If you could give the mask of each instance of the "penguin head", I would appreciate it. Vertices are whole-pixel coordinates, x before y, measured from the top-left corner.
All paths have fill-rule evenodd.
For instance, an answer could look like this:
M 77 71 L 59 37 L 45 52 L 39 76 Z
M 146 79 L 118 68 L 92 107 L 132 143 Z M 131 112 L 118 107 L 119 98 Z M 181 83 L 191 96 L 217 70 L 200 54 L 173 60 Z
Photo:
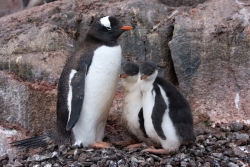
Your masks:
M 121 81 L 127 81 L 125 82 L 133 83 L 137 82 L 139 75 L 139 66 L 137 64 L 130 62 L 129 62 L 125 64 L 122 69 L 123 73 L 119 75 L 121 76 L 119 77 L 123 80 Z
M 103 16 L 105 17 L 100 17 L 94 20 L 88 32 L 88 36 L 89 35 L 108 45 L 116 42 L 119 37 L 123 32 L 128 30 L 132 30 L 134 28 L 131 26 L 124 26 L 117 18 L 110 16 Z
M 143 80 L 148 81 L 155 80 L 156 76 L 157 78 L 158 72 L 156 63 L 150 60 L 148 60 L 146 61 L 145 62 L 141 64 L 140 69 L 140 79 Z

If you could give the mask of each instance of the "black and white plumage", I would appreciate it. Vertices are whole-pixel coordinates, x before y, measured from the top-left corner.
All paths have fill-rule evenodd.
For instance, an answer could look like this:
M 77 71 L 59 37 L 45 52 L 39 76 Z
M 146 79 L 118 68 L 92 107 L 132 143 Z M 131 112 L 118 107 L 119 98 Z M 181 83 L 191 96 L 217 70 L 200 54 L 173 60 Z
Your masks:
M 123 109 L 122 116 L 122 120 L 123 126 L 127 129 L 129 133 L 134 139 L 148 143 L 150 142 L 145 131 L 144 124 L 143 112 L 142 107 L 142 96 L 141 92 L 139 88 L 138 77 L 139 79 L 139 65 L 136 64 L 131 62 L 127 62 L 123 67 L 122 70 L 122 74 L 120 75 L 121 81 L 121 85 L 123 86 L 124 92 Z
M 195 140 L 195 136 L 193 130 L 193 120 L 191 110 L 188 102 L 182 94 L 178 91 L 176 87 L 166 80 L 162 78 L 157 76 L 158 72 L 156 64 L 152 61 L 147 61 L 140 65 L 140 80 L 139 86 L 141 91 L 143 95 L 142 100 L 143 110 L 145 122 L 144 124 L 147 135 L 155 142 L 160 144 L 166 150 L 171 152 L 177 150 L 182 143 L 191 142 Z
M 46 137 L 46 140 L 51 139 L 60 143 L 65 141 L 71 138 L 71 143 L 76 146 L 89 146 L 102 140 L 104 136 L 104 130 L 109 111 L 116 91 L 121 67 L 121 60 L 122 56 L 121 52 L 121 48 L 117 41 L 119 37 L 124 31 L 133 29 L 132 26 L 123 26 L 117 18 L 109 16 L 97 18 L 92 24 L 82 44 L 82 49 L 72 55 L 67 62 L 61 74 L 58 85 L 57 117 L 57 125 L 56 130 L 50 133 L 49 137 Z M 13 145 L 22 146 L 19 140 L 18 144 L 13 143 Z M 35 140 L 38 138 L 32 138 Z
M 22 3 L 23 9 L 27 9 L 32 7 L 41 5 L 45 3 L 48 3 L 56 1 L 57 0 L 22 0 Z

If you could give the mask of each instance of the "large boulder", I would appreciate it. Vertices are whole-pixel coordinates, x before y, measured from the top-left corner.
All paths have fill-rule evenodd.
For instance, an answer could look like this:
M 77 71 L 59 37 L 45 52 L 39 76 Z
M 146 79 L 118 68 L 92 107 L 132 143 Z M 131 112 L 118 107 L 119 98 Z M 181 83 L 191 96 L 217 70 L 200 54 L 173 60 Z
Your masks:
M 123 50 L 123 62 L 130 60 L 140 63 L 147 59 L 151 59 L 157 62 L 161 75 L 175 84 L 188 99 L 190 103 L 196 123 L 206 121 L 219 122 L 244 121 L 250 121 L 250 99 L 249 87 L 250 75 L 249 18 L 250 7 L 248 0 L 208 0 L 184 1 L 178 0 L 128 0 L 124 1 L 88 0 L 64 0 L 43 5 L 0 18 L 0 111 L 0 119 L 20 126 L 28 130 L 30 136 L 39 135 L 53 128 L 55 124 L 56 113 L 57 83 L 61 72 L 69 56 L 81 47 L 81 43 L 93 18 L 103 15 L 111 15 L 120 19 L 123 23 L 136 25 L 136 30 L 124 33 L 119 40 Z M 119 85 L 116 97 L 107 126 L 106 136 L 121 134 L 110 132 L 119 127 L 119 115 L 121 111 L 123 91 Z

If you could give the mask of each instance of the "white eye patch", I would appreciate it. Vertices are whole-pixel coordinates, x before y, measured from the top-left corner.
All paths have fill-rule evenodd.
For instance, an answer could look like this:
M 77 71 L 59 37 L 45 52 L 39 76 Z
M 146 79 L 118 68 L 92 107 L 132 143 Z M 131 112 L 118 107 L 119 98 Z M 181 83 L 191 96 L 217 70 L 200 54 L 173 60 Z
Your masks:
M 109 16 L 105 16 L 107 17 L 104 17 L 100 19 L 100 23 L 108 29 L 111 29 L 111 24 L 109 20 Z

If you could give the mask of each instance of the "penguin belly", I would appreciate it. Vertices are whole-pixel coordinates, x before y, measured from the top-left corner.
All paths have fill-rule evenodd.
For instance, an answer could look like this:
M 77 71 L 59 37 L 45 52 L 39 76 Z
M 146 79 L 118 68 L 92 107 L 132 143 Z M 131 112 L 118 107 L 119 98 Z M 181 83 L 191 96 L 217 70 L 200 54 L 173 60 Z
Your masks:
M 180 145 L 180 140 L 178 136 L 177 135 L 176 130 L 171 119 L 170 120 L 169 111 L 169 102 L 168 97 L 167 97 L 165 92 L 161 86 L 159 85 L 158 85 L 160 89 L 161 94 L 167 106 L 167 109 L 165 111 L 164 116 L 163 114 L 162 127 L 163 131 L 166 137 L 166 140 L 162 140 L 160 137 L 160 141 L 163 148 L 169 151 L 174 151 L 178 150 L 178 149 Z
M 79 145 L 88 146 L 97 142 L 102 141 L 104 136 L 104 132 L 105 126 L 109 111 L 113 101 L 115 93 L 117 89 L 118 81 L 119 76 L 121 67 L 121 49 L 120 45 L 115 47 L 102 46 L 95 50 L 91 65 L 85 80 L 85 93 L 83 105 L 78 121 L 72 130 L 74 137 L 74 145 L 81 146 Z
M 154 128 L 152 121 L 152 118 L 151 118 L 154 105 L 155 97 L 155 91 L 153 95 L 151 92 L 151 89 L 150 91 L 144 92 L 143 95 L 143 108 L 144 122 L 145 130 L 149 138 L 155 142 L 155 143 L 160 144 L 160 140 L 158 135 Z
M 125 94 L 124 101 L 124 105 L 122 115 L 123 122 L 124 122 L 130 133 L 131 133 L 135 136 L 140 140 L 143 140 L 144 138 L 142 131 L 140 128 L 139 120 L 138 115 L 141 108 L 142 108 L 141 95 L 140 91 L 137 91 L 133 92 L 128 92 Z

